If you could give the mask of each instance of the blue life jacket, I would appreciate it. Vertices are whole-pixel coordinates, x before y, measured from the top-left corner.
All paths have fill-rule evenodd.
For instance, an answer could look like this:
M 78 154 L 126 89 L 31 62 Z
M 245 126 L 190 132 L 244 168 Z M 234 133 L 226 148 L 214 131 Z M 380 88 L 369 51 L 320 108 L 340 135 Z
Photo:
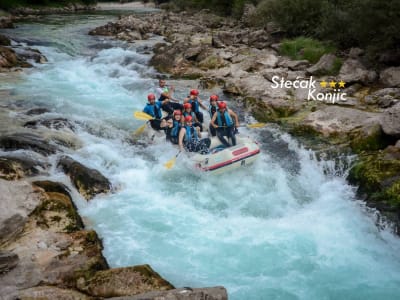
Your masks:
M 233 123 L 232 119 L 227 110 L 226 109 L 222 117 L 220 110 L 219 112 L 219 109 L 217 112 L 217 120 L 218 126 L 225 126 L 229 127 L 233 126 L 234 123 Z
M 173 126 L 171 132 L 171 136 L 174 137 L 178 137 L 179 133 L 180 130 L 182 125 L 180 124 L 182 123 L 175 120 L 173 122 Z
M 149 103 L 148 102 L 143 110 L 143 112 L 144 112 L 148 114 L 157 119 L 161 119 L 162 117 L 162 113 L 160 107 L 161 107 L 161 103 L 159 102 L 157 102 L 153 105 Z
M 214 106 L 210 104 L 208 108 L 208 111 L 210 115 L 210 118 L 212 118 L 214 114 L 217 110 L 217 106 Z
M 198 134 L 196 129 L 192 126 L 185 125 L 186 132 L 185 141 L 187 142 L 191 142 L 192 140 L 193 139 L 198 140 Z
M 190 115 L 188 112 L 184 111 L 183 114 L 184 117 L 189 116 L 189 115 L 193 117 L 192 118 L 193 122 L 195 122 L 195 114 L 192 110 L 190 113 Z
M 192 111 L 194 111 L 196 113 L 200 112 L 199 111 L 199 102 L 195 100 L 197 100 L 197 98 L 194 99 L 189 99 L 188 104 L 189 102 L 192 106 Z

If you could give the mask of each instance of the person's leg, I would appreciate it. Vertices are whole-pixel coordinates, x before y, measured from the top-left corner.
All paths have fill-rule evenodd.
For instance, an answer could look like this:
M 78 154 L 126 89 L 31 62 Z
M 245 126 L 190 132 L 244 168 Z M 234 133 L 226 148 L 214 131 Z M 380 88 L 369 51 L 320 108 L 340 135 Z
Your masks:
M 197 143 L 196 152 L 199 152 L 201 154 L 208 154 L 209 152 L 209 148 L 211 144 L 211 140 L 209 138 L 205 138 L 201 140 Z
M 236 144 L 236 139 L 234 129 L 235 131 L 234 127 L 229 127 L 231 128 L 227 128 L 228 136 L 229 137 L 230 137 L 232 142 L 232 146 L 235 146 Z
M 150 124 L 153 129 L 157 130 L 161 130 L 161 120 L 150 120 Z
M 228 142 L 224 137 L 224 135 L 226 135 L 225 129 L 223 128 L 217 128 L 217 136 L 221 142 L 223 144 L 227 147 L 230 147 L 231 146 Z
M 209 128 L 209 129 L 211 136 L 214 136 L 212 137 L 216 136 L 216 130 L 210 123 Z
M 202 123 L 203 123 L 204 120 L 203 113 L 199 111 L 199 112 L 196 113 L 196 116 L 199 122 Z
M 203 131 L 203 127 L 201 123 L 197 122 L 196 122 L 192 125 L 195 127 L 199 127 L 201 132 Z

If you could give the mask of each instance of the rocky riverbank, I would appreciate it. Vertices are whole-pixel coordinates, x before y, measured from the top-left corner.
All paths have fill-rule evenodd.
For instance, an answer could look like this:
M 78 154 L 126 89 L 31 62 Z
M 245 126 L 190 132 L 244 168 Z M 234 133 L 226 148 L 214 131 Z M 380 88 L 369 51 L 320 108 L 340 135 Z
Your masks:
M 198 79 L 200 89 L 220 88 L 223 92 L 232 96 L 259 121 L 278 123 L 286 130 L 302 139 L 304 143 L 315 150 L 331 153 L 335 156 L 351 152 L 359 154 L 358 159 L 351 170 L 350 181 L 359 186 L 359 196 L 366 200 L 368 205 L 378 209 L 393 222 L 397 232 L 400 224 L 400 160 L 400 62 L 394 58 L 382 59 L 378 68 L 369 68 L 364 49 L 353 48 L 343 52 L 323 55 L 317 63 L 313 64 L 306 60 L 293 60 L 280 54 L 284 33 L 271 23 L 264 28 L 253 28 L 242 22 L 213 15 L 210 11 L 205 10 L 195 14 L 166 12 L 144 15 L 134 15 L 123 17 L 116 23 L 110 23 L 93 30 L 89 34 L 113 36 L 131 43 L 157 35 L 165 36 L 165 42 L 156 45 L 151 63 L 160 72 L 171 74 L 172 77 Z M 337 69 L 338 58 L 341 63 Z M 244 20 L 251 18 L 251 13 Z
M 95 231 L 86 228 L 74 203 L 77 197 L 84 201 L 97 201 L 93 198 L 112 192 L 113 188 L 111 182 L 98 171 L 72 159 L 69 155 L 83 145 L 75 133 L 80 124 L 66 119 L 52 117 L 48 108 L 35 106 L 31 101 L 12 99 L 10 91 L 1 89 L 0 134 L 0 256 L 0 299 L 189 299 L 227 299 L 226 290 L 222 287 L 195 289 L 188 288 L 176 289 L 148 265 L 143 265 L 121 268 L 110 268 L 102 253 L 103 248 L 102 243 Z M 66 179 L 62 182 L 49 180 L 49 175 L 54 168 L 64 173 Z

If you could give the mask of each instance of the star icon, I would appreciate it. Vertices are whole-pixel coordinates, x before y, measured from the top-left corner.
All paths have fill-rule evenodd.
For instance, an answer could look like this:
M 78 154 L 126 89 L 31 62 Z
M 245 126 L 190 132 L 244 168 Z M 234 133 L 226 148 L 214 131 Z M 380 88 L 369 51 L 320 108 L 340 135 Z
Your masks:
M 336 86 L 336 82 L 332 81 L 330 82 L 329 83 L 329 84 L 331 88 L 335 88 Z
M 345 87 L 345 83 L 342 79 L 339 83 L 338 81 L 339 87 L 340 88 L 344 88 Z
M 325 81 L 320 82 L 320 86 L 323 88 L 326 88 L 328 83 L 324 80 Z

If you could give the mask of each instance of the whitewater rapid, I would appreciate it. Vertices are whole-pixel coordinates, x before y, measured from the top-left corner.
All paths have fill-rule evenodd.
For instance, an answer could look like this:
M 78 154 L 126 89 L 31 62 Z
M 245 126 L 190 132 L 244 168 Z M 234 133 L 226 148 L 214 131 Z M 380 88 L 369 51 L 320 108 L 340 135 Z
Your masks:
M 172 170 L 166 170 L 162 165 L 177 152 L 171 145 L 160 143 L 143 146 L 132 143 L 132 133 L 144 122 L 133 119 L 133 112 L 143 108 L 147 93 L 154 91 L 156 83 L 156 71 L 146 65 L 151 55 L 139 50 L 144 46 L 113 41 L 107 38 L 87 36 L 87 31 L 116 17 L 96 15 L 49 17 L 40 21 L 19 24 L 17 29 L 5 32 L 21 42 L 31 44 L 48 58 L 49 62 L 29 70 L 16 82 L 0 82 L 0 88 L 12 89 L 14 96 L 37 106 L 50 108 L 49 116 L 64 117 L 79 124 L 77 133 L 83 145 L 78 150 L 65 149 L 68 155 L 88 166 L 100 170 L 113 184 L 116 190 L 108 195 L 100 195 L 88 203 L 74 192 L 76 203 L 87 224 L 98 232 L 104 243 L 104 254 L 112 267 L 149 263 L 158 272 L 177 287 L 187 286 L 196 287 L 223 285 L 228 289 L 229 299 L 400 299 L 400 240 L 385 230 L 379 230 L 370 211 L 355 198 L 354 189 L 345 182 L 346 170 L 335 170 L 330 161 L 319 162 L 311 151 L 304 149 L 294 138 L 274 128 L 254 129 L 243 129 L 240 134 L 248 134 L 260 142 L 263 151 L 255 164 L 232 173 L 218 176 L 194 172 L 180 159 Z M 174 81 L 178 96 L 183 97 L 195 81 Z M 54 167 L 50 179 L 69 183 L 68 179 Z M 207 99 L 211 92 L 201 90 L 202 99 Z

